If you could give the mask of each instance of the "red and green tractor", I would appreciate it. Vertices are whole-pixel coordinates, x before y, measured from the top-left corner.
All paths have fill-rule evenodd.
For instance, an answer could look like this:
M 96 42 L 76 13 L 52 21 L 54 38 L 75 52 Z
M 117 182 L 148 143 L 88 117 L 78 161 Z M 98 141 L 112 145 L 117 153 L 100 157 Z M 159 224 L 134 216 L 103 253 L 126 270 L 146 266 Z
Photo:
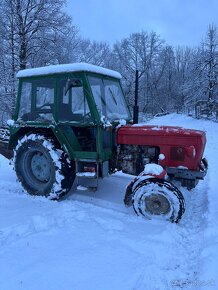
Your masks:
M 9 123 L 10 134 L 5 128 L 0 128 L 0 153 L 9 159 L 13 157 L 15 170 L 19 181 L 29 194 L 44 196 L 53 199 L 57 199 L 69 192 L 75 180 L 82 185 L 87 179 L 95 181 L 119 170 L 134 176 L 132 182 L 127 186 L 124 195 L 124 202 L 126 206 L 133 206 L 136 213 L 149 218 L 156 217 L 176 222 L 180 220 L 185 210 L 185 201 L 182 193 L 175 185 L 174 181 L 180 181 L 182 186 L 190 190 L 196 186 L 199 180 L 203 179 L 207 171 L 207 161 L 203 157 L 206 140 L 204 131 L 185 129 L 180 127 L 164 126 L 153 126 L 133 124 L 131 115 L 120 84 L 121 75 L 114 71 L 88 64 L 79 63 L 74 64 L 59 65 L 23 70 L 17 73 L 18 83 L 18 91 L 14 116 Z

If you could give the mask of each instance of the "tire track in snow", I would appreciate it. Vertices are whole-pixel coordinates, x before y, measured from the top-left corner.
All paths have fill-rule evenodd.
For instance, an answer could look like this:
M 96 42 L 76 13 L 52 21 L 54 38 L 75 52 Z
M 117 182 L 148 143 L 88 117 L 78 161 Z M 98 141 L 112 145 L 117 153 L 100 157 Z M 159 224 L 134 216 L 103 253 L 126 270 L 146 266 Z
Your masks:
M 184 195 L 186 198 L 186 213 L 179 224 L 166 224 L 166 229 L 158 234 L 153 233 L 152 236 L 145 236 L 144 240 L 138 241 L 137 242 L 131 241 L 127 243 L 133 250 L 137 250 L 139 255 L 141 256 L 141 264 L 136 271 L 132 290 L 169 290 L 182 289 L 199 290 L 199 284 L 201 280 L 199 276 L 199 270 L 201 263 L 200 257 L 204 246 L 204 231 L 207 225 L 206 217 L 208 202 L 207 198 L 208 182 L 206 179 L 205 182 L 201 182 L 193 191 L 183 190 Z M 155 223 L 152 221 L 149 222 L 155 227 Z
M 185 289 L 187 286 L 192 289 L 187 283 L 196 280 L 198 276 L 197 270 L 200 262 L 199 258 L 202 247 L 203 233 L 205 222 L 205 218 L 202 214 L 206 212 L 207 197 L 206 193 L 207 189 L 207 182 L 199 184 L 199 187 L 191 192 L 186 192 L 189 198 L 188 205 L 184 218 L 179 225 L 162 223 L 151 221 L 147 221 L 137 217 L 123 213 L 117 212 L 112 209 L 106 209 L 92 204 L 66 200 L 61 203 L 54 204 L 54 208 L 45 213 L 45 211 L 40 215 L 35 215 L 31 216 L 28 222 L 4 229 L 0 234 L 0 244 L 2 249 L 20 239 L 24 239 L 29 236 L 43 232 L 48 232 L 64 226 L 70 226 L 71 230 L 88 220 L 90 224 L 101 228 L 112 240 L 117 239 L 122 240 L 123 247 L 128 247 L 130 252 L 137 252 L 139 257 L 135 263 L 136 270 L 133 274 L 132 281 L 132 289 L 142 290 L 156 290 Z M 175 249 L 168 254 L 167 251 L 168 248 Z M 147 231 L 142 233 L 144 223 Z M 130 237 L 130 230 L 136 235 Z M 151 234 L 149 234 L 149 227 L 151 227 Z M 153 230 L 157 225 L 157 231 Z M 171 252 L 175 253 L 172 258 Z M 157 275 L 154 274 L 157 269 Z
M 203 232 L 205 225 L 205 214 L 207 210 L 207 180 L 199 184 L 197 188 L 190 192 L 184 191 L 187 198 L 187 207 L 185 216 L 179 225 L 171 224 L 164 224 L 165 231 L 155 233 L 154 229 L 152 228 L 152 236 L 147 232 L 141 235 L 142 223 L 145 223 L 146 228 L 155 227 L 155 221 L 147 221 L 130 214 L 118 212 L 111 208 L 103 208 L 98 205 L 69 200 L 63 201 L 47 212 L 43 211 L 41 215 L 32 215 L 28 222 L 3 229 L 0 233 L 0 244 L 2 249 L 6 246 L 16 242 L 20 239 L 24 239 L 29 236 L 43 232 L 47 232 L 65 226 L 70 226 L 72 231 L 72 223 L 76 226 L 87 221 L 100 227 L 107 233 L 111 234 L 112 239 L 116 238 L 116 233 L 118 232 L 117 238 L 123 238 L 122 242 L 124 246 L 129 248 L 130 251 L 138 253 L 139 257 L 136 263 L 136 270 L 132 278 L 132 289 L 143 290 L 185 289 L 187 286 L 191 289 L 190 283 L 194 281 L 198 278 L 198 272 L 199 258 L 203 245 Z M 126 220 L 130 222 L 130 229 L 139 226 L 135 231 L 136 236 L 129 238 L 129 232 Z M 165 254 L 168 248 L 175 249 L 169 253 Z M 156 270 L 159 275 L 154 275 Z M 155 249 L 159 252 L 155 255 Z M 161 272 L 165 276 L 160 276 Z M 170 256 L 173 251 L 173 257 Z M 164 255 L 159 257 L 159 254 Z
M 47 210 L 45 208 L 41 214 L 34 214 L 28 217 L 28 220 L 11 226 L 0 229 L 0 253 L 6 245 L 8 246 L 16 242 L 21 239 L 24 239 L 29 236 L 44 232 L 47 232 L 69 226 L 70 230 L 75 230 L 77 226 L 82 223 L 86 223 L 88 221 L 94 225 L 102 228 L 102 230 L 109 232 L 122 231 L 124 224 L 123 222 L 125 215 L 128 219 L 128 215 L 124 213 L 116 213 L 116 219 L 114 216 L 115 211 L 112 209 L 102 208 L 99 206 L 88 203 L 85 203 L 77 201 L 70 202 L 66 200 L 61 203 L 54 203 L 54 208 Z M 105 219 L 105 215 L 109 217 Z M 96 216 L 96 210 L 98 213 Z M 53 203 L 52 201 L 49 202 Z
M 1 229 L 0 232 L 0 251 L 3 250 L 3 247 L 7 246 L 16 242 L 19 240 L 38 233 L 48 231 L 57 226 L 57 222 L 56 219 L 49 219 L 48 217 L 38 215 L 40 216 L 34 216 L 30 217 L 30 219 L 27 223 L 23 223 L 11 226 L 11 227 Z
M 79 214 L 79 210 L 77 209 L 73 210 L 74 206 L 70 208 L 69 213 L 65 208 L 69 209 L 69 206 L 66 207 L 64 204 L 55 204 L 54 202 L 54 206 L 50 210 L 44 209 L 41 213 L 28 216 L 27 222 L 22 222 L 11 226 L 0 229 L 0 251 L 6 246 L 8 246 L 16 242 L 21 239 L 23 239 L 32 235 L 39 234 L 37 233 L 47 232 L 64 227 L 69 226 L 73 227 L 72 225 L 74 220 L 80 219 L 83 215 Z
M 197 285 L 200 280 L 199 274 L 199 270 L 201 262 L 200 257 L 202 251 L 204 247 L 204 232 L 206 228 L 207 224 L 206 213 L 207 215 L 208 203 L 207 193 L 208 191 L 208 177 L 204 182 L 200 183 L 194 190 L 185 192 L 186 198 L 186 203 L 187 207 L 186 209 L 186 213 L 180 224 L 175 231 L 173 235 L 174 241 L 174 245 L 176 249 L 177 255 L 173 258 L 171 270 L 178 270 L 178 276 L 174 276 L 169 283 L 170 289 L 186 289 L 188 286 L 188 289 L 199 289 L 199 285 Z

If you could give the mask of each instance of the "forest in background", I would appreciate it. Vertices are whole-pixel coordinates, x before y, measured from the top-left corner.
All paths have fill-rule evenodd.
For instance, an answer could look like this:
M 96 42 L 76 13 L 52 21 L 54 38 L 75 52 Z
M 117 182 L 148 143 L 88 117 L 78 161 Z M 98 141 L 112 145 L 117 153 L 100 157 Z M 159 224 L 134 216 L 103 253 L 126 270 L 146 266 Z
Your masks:
M 119 71 L 123 75 L 122 85 L 130 107 L 134 106 L 135 72 L 139 70 L 139 106 L 140 112 L 152 115 L 163 114 L 170 112 L 186 113 L 199 118 L 203 117 L 218 120 L 218 89 L 217 85 L 218 67 L 218 38 L 217 27 L 212 24 L 208 24 L 207 32 L 203 41 L 196 47 L 175 47 L 168 45 L 164 39 L 154 31 L 142 31 L 133 33 L 110 46 L 107 42 L 90 41 L 80 36 L 79 28 L 65 11 L 66 0 L 2 0 L 0 5 L 0 124 L 4 123 L 12 115 L 15 104 L 17 86 L 16 73 L 23 69 L 63 63 L 85 62 L 101 66 Z

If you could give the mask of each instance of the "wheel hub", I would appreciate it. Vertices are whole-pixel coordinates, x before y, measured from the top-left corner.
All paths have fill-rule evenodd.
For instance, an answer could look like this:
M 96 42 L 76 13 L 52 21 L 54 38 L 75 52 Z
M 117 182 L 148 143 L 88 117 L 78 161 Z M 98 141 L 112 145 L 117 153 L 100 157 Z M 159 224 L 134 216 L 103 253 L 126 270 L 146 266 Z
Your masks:
M 152 194 L 152 195 L 145 197 L 145 205 L 146 211 L 147 211 L 154 215 L 158 215 L 165 214 L 169 213 L 171 208 L 170 203 L 166 197 L 160 194 Z
M 48 159 L 40 152 L 36 152 L 33 156 L 31 160 L 31 169 L 33 174 L 35 178 L 42 182 L 46 182 L 49 180 L 50 176 L 50 168 Z

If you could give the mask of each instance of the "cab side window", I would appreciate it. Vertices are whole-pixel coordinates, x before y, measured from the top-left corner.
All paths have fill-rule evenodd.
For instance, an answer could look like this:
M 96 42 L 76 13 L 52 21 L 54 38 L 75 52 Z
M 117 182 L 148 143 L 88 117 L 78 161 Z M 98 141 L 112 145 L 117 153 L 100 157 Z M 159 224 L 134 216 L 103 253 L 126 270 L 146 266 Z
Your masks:
M 27 81 L 23 82 L 22 81 L 21 90 L 20 106 L 19 111 L 18 118 L 23 119 L 23 117 L 28 116 L 26 115 L 31 114 L 31 105 L 32 87 L 32 82 L 25 82 Z

